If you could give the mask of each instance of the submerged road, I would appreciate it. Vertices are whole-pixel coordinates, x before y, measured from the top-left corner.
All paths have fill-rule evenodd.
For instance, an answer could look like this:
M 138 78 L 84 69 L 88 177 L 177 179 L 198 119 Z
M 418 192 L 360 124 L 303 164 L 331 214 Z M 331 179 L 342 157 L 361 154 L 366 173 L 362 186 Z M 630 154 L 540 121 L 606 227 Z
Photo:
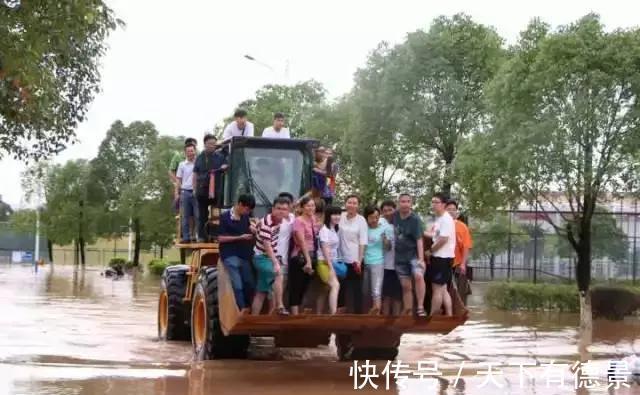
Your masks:
M 439 394 L 640 394 L 640 386 L 607 391 L 606 367 L 609 360 L 619 360 L 633 352 L 640 353 L 640 321 L 632 318 L 622 322 L 596 321 L 591 342 L 582 356 L 593 360 L 597 385 L 589 389 L 574 389 L 574 375 L 568 367 L 580 359 L 580 337 L 577 331 L 578 315 L 562 313 L 516 313 L 491 311 L 482 307 L 482 285 L 478 284 L 470 302 L 472 314 L 468 323 L 445 336 L 404 335 L 399 356 L 401 376 L 411 377 L 396 383 L 392 376 L 386 391 L 385 363 L 376 363 L 375 368 L 362 366 L 356 383 L 350 373 L 353 364 L 338 362 L 332 345 L 314 349 L 276 349 L 268 338 L 253 339 L 248 360 L 192 363 L 190 343 L 157 341 L 156 336 L 156 314 L 159 278 L 142 275 L 115 280 L 102 277 L 99 268 L 60 266 L 42 268 L 37 274 L 28 266 L 0 266 L 0 394 L 190 394 L 301 394 L 305 395 L 363 393 Z M 544 365 L 553 360 L 555 364 L 567 364 L 552 369 Z M 371 377 L 362 377 L 367 370 Z M 365 383 L 360 390 L 353 389 Z

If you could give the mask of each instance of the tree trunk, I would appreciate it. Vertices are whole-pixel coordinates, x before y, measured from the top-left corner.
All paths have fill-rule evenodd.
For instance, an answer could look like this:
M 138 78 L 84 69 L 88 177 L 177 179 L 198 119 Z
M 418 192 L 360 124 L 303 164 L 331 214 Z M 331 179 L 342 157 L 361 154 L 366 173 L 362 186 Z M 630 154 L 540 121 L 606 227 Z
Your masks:
M 580 300 L 580 340 L 581 357 L 586 351 L 586 347 L 591 343 L 592 331 L 592 314 L 590 293 L 589 291 L 591 276 L 591 235 L 590 228 L 585 232 L 584 229 L 578 244 L 576 272 L 576 276 Z
M 79 248 L 78 241 L 76 240 L 74 240 L 74 265 L 76 265 L 76 267 L 79 263 Z
M 140 248 L 141 239 L 140 230 L 140 222 L 139 218 L 135 218 L 133 221 L 134 233 L 135 233 L 134 246 L 134 250 L 133 263 L 136 268 L 139 264 Z
M 80 259 L 82 266 L 85 266 L 86 261 L 85 260 L 85 243 L 84 238 L 80 237 L 79 240 Z
M 164 247 L 162 246 L 160 246 L 160 259 L 163 259 L 163 257 L 164 253 L 163 255 Z
M 82 199 L 78 201 L 79 206 L 79 210 L 78 233 L 78 238 L 81 263 L 84 267 L 85 263 L 84 239 L 83 234 L 83 227 L 84 203 Z
M 489 264 L 490 266 L 490 276 L 491 280 L 494 280 L 495 272 L 495 256 L 494 254 L 490 254 Z
M 452 163 L 455 158 L 455 148 L 453 145 L 447 148 L 447 154 L 443 158 L 445 162 L 445 171 L 442 189 L 443 193 L 450 197 L 451 195 L 452 182 L 451 181 L 453 177 L 453 167 Z
M 52 239 L 47 238 L 47 245 L 49 262 L 52 263 L 53 263 L 53 244 L 51 240 Z

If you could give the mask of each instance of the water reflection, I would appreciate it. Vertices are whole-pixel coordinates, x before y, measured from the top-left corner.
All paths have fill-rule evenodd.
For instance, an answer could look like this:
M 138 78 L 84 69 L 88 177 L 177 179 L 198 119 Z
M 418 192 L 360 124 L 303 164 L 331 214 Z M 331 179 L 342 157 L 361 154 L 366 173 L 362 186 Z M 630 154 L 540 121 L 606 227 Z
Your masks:
M 31 268 L 2 266 L 0 270 L 0 352 L 0 393 L 89 394 L 264 394 L 301 393 L 305 395 L 354 393 L 354 378 L 349 376 L 350 363 L 337 363 L 333 346 L 314 349 L 276 349 L 271 339 L 253 339 L 250 351 L 251 359 L 246 361 L 215 361 L 191 364 L 190 344 L 180 342 L 158 342 L 155 338 L 156 308 L 159 279 L 139 274 L 115 280 L 101 276 L 99 269 L 65 266 L 43 269 L 36 275 Z M 543 379 L 544 371 L 540 364 L 553 360 L 568 364 L 580 359 L 577 314 L 517 313 L 486 311 L 479 304 L 473 307 L 470 321 L 446 336 L 405 335 L 398 359 L 410 364 L 414 371 L 419 361 L 435 361 L 443 374 L 441 378 L 425 380 L 412 379 L 396 384 L 392 378 L 387 392 L 384 377 L 377 378 L 378 389 L 367 386 L 357 391 L 362 393 L 421 394 L 566 394 L 610 394 L 605 385 L 595 390 L 549 387 Z M 640 348 L 640 321 L 631 319 L 623 322 L 594 321 L 593 341 L 588 347 L 589 357 L 604 367 L 608 359 L 618 359 Z M 496 379 L 503 387 L 481 386 L 486 378 L 478 374 L 487 362 L 503 364 L 502 375 Z M 520 372 L 518 366 L 506 366 L 523 361 L 538 364 L 530 370 L 535 380 L 520 385 Z M 637 387 L 614 394 L 640 393 Z M 376 364 L 379 375 L 385 364 Z M 465 367 L 457 378 L 462 362 Z

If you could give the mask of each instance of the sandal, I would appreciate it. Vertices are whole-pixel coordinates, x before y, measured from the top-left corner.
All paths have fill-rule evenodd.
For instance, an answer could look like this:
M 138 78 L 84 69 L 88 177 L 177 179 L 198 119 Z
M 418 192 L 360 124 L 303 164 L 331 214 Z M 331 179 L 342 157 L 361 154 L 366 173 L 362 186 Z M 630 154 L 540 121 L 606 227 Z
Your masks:
M 413 316 L 413 309 L 409 308 L 402 311 L 400 315 L 403 316 Z
M 375 307 L 374 307 L 370 309 L 369 314 L 370 315 L 380 315 L 380 309 Z
M 425 308 L 418 308 L 416 312 L 416 315 L 419 317 L 427 317 L 427 315 L 424 309 Z
M 286 307 L 280 307 L 275 310 L 275 312 L 276 314 L 282 316 L 288 316 L 291 314 L 284 308 Z

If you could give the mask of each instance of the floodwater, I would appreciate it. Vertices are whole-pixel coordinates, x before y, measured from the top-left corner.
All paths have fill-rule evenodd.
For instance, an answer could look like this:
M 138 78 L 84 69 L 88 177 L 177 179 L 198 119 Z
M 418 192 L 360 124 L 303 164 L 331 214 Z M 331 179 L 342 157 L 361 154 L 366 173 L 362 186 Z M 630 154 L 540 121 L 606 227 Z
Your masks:
M 253 339 L 249 361 L 213 361 L 192 364 L 190 343 L 157 341 L 156 336 L 156 308 L 159 283 L 157 278 L 140 276 L 113 280 L 102 277 L 98 268 L 76 269 L 68 266 L 42 267 L 36 275 L 30 266 L 0 266 L 0 394 L 190 394 L 277 394 L 302 393 L 306 395 L 361 393 L 436 394 L 640 394 L 640 385 L 607 390 L 606 366 L 609 360 L 618 360 L 635 352 L 640 354 L 640 320 L 632 318 L 621 322 L 595 321 L 591 343 L 581 356 L 592 361 L 594 382 L 584 382 L 596 388 L 574 390 L 574 375 L 568 366 L 580 359 L 580 337 L 575 329 L 579 318 L 574 314 L 536 314 L 487 311 L 482 308 L 481 284 L 470 301 L 472 314 L 467 324 L 446 335 L 404 335 L 398 360 L 403 364 L 390 370 L 412 378 L 396 382 L 392 374 L 387 385 L 384 362 L 368 367 L 359 362 L 356 381 L 350 373 L 353 363 L 337 362 L 333 346 L 310 349 L 276 349 L 269 339 Z M 545 367 L 551 361 L 565 366 Z

